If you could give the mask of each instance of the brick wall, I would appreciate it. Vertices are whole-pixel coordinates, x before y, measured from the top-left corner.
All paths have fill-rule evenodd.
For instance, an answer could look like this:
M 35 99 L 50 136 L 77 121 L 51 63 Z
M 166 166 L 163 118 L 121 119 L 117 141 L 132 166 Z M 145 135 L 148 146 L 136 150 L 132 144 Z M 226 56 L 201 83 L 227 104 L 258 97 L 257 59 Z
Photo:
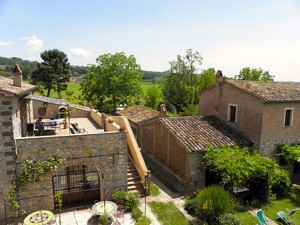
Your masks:
M 241 90 L 225 82 L 220 85 L 221 90 L 219 97 L 219 101 L 215 99 L 216 93 L 216 87 L 209 90 L 200 94 L 199 103 L 200 115 L 214 115 L 223 120 L 227 122 L 229 125 L 243 133 L 248 137 L 254 142 L 256 148 L 258 148 L 261 135 L 262 118 L 263 112 L 264 103 L 262 103 L 260 99 Z M 237 105 L 237 123 L 227 121 L 228 113 L 228 104 L 233 104 Z M 219 102 L 218 107 L 215 106 L 216 102 Z
M 60 166 L 57 170 L 61 170 L 70 165 L 80 165 L 84 164 L 93 169 L 97 169 L 103 176 L 101 182 L 101 198 L 104 198 L 103 187 L 108 196 L 112 194 L 112 190 L 117 187 L 126 187 L 127 183 L 127 151 L 126 132 L 114 132 L 112 133 L 107 133 L 83 135 L 40 137 L 17 138 L 16 143 L 19 163 L 26 159 L 36 160 L 39 159 L 45 159 L 50 155 L 56 155 L 67 159 L 66 164 Z M 27 212 L 31 212 L 40 209 L 54 210 L 53 200 L 50 199 L 53 195 L 52 182 L 52 178 L 55 174 L 52 171 L 45 176 L 45 180 L 38 182 L 32 182 L 19 192 L 19 198 L 29 198 L 24 200 L 20 201 L 22 209 L 26 209 Z
M 194 190 L 199 187 L 203 187 L 205 183 L 205 170 L 202 165 L 202 160 L 201 153 L 189 153 L 171 133 L 163 126 L 159 120 L 151 124 L 142 125 L 142 152 L 148 166 L 156 171 L 159 171 L 159 175 L 161 176 L 174 186 L 178 190 L 185 191 L 190 190 Z

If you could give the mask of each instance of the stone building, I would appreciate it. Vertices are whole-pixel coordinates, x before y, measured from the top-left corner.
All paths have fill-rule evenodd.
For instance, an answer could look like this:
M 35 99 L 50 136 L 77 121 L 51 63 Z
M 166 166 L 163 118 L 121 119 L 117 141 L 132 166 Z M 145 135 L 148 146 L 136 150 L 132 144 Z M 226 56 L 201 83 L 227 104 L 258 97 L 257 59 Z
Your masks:
M 61 112 L 60 107 L 66 105 L 47 99 L 40 99 L 32 95 L 35 86 L 23 83 L 21 70 L 17 66 L 12 79 L 0 77 L 0 158 L 1 166 L 0 175 L 2 180 L 0 184 L 0 224 L 7 219 L 11 218 L 13 214 L 10 210 L 10 203 L 4 191 L 10 187 L 11 181 L 18 177 L 20 164 L 25 160 L 45 160 L 50 156 L 58 156 L 66 159 L 65 163 L 61 165 L 54 171 L 45 174 L 45 179 L 41 181 L 37 180 L 27 183 L 25 187 L 21 188 L 18 193 L 18 200 L 22 209 L 29 213 L 40 209 L 54 210 L 53 194 L 63 190 L 64 207 L 69 207 L 78 204 L 87 204 L 99 200 L 110 199 L 114 189 L 119 188 L 126 190 L 129 186 L 127 172 L 128 154 L 130 154 L 139 178 L 138 183 L 149 181 L 146 167 L 127 119 L 120 117 L 105 118 L 98 111 L 79 106 L 68 104 L 67 106 L 72 108 L 72 119 L 83 119 L 89 121 L 94 130 L 86 134 L 71 134 L 58 130 L 53 131 L 54 135 L 48 136 L 26 136 L 26 127 L 28 123 L 32 123 L 32 119 L 44 114 L 43 118 L 50 121 L 52 116 Z M 121 126 L 126 127 L 126 132 L 120 131 Z
M 200 93 L 199 106 L 199 111 L 200 115 L 214 115 L 224 121 L 229 125 L 247 136 L 254 143 L 254 147 L 259 150 L 261 154 L 273 158 L 276 145 L 297 143 L 300 142 L 300 82 L 264 82 L 237 80 L 224 80 L 221 71 L 218 71 L 216 75 L 216 86 L 212 88 Z
M 206 172 L 202 162 L 202 157 L 207 147 L 211 145 L 216 147 L 237 145 L 242 146 L 249 146 L 252 144 L 249 140 L 217 118 L 213 116 L 204 117 L 200 116 L 188 116 L 184 117 L 168 117 L 142 124 L 141 129 L 142 136 L 141 141 L 141 147 L 143 155 L 149 167 L 159 171 L 159 175 L 171 183 L 176 189 L 185 191 L 190 190 L 194 190 L 200 187 L 204 187 L 206 183 Z

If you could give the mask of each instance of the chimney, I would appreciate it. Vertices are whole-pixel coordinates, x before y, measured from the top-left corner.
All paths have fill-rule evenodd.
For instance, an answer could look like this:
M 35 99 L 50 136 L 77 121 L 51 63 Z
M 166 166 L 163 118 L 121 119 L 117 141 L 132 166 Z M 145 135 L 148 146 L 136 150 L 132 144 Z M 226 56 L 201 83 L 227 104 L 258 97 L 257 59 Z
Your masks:
M 20 69 L 18 64 L 16 64 L 12 75 L 13 83 L 13 85 L 18 87 L 22 87 L 22 71 Z
M 221 69 L 220 71 L 219 69 L 216 73 L 216 83 L 218 86 L 218 83 L 223 82 L 223 77 Z
M 219 111 L 219 106 L 222 95 L 222 91 L 221 86 L 223 82 L 223 75 L 221 70 L 218 70 L 216 73 L 216 87 L 215 85 L 216 92 L 216 96 L 215 107 L 216 111 Z
M 164 104 L 160 104 L 160 117 L 165 117 L 166 115 L 166 105 Z

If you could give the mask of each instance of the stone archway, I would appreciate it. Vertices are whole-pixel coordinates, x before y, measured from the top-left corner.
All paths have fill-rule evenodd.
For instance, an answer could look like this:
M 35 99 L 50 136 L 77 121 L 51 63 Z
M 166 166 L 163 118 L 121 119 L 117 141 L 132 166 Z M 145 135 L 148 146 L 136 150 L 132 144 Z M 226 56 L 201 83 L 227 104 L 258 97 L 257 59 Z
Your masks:
M 57 171 L 55 175 L 52 178 L 52 183 L 54 195 L 58 192 L 62 192 L 63 206 L 66 207 L 83 204 L 92 203 L 100 200 L 100 178 L 97 170 L 90 168 L 84 164 L 73 164 L 75 165 L 70 165 L 61 170 Z

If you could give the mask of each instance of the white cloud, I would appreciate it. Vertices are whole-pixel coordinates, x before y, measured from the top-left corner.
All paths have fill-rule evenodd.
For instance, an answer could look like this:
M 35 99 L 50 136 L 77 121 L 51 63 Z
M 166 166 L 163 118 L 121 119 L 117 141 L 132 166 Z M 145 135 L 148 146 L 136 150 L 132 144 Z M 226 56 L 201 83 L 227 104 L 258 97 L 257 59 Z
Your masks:
M 41 52 L 44 46 L 44 45 L 43 41 L 35 36 L 31 36 L 33 37 L 30 37 L 22 38 L 27 41 L 26 44 L 27 48 L 26 49 L 27 51 L 33 54 L 36 54 Z
M 92 53 L 91 52 L 81 48 L 73 48 L 71 49 L 70 50 L 69 56 L 70 55 L 74 57 L 83 58 L 85 58 L 86 59 L 91 57 L 92 55 Z
M 7 41 L 9 42 L 1 41 L 0 42 L 0 46 L 5 47 L 7 47 L 13 45 L 13 42 Z

